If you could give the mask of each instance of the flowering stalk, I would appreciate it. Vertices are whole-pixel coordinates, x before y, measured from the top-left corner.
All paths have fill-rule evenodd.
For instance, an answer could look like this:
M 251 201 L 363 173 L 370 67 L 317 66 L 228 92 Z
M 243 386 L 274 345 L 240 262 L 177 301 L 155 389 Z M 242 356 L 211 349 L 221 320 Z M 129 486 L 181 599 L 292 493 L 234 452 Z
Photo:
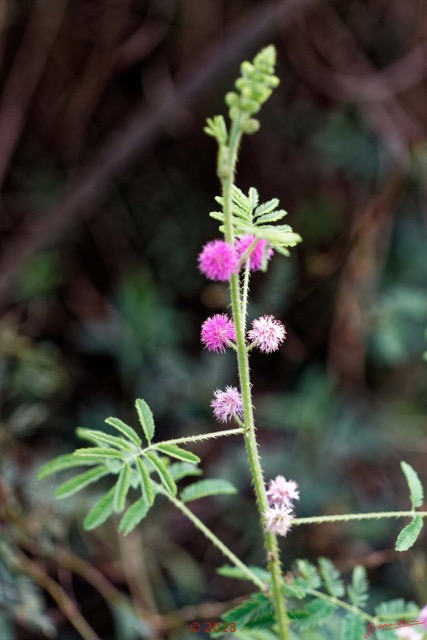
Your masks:
M 244 439 L 257 502 L 260 513 L 268 566 L 271 576 L 271 597 L 275 610 L 280 640 L 286 640 L 290 639 L 289 623 L 285 601 L 282 591 L 282 574 L 277 539 L 275 535 L 265 528 L 264 517 L 268 510 L 268 502 L 256 435 L 252 401 L 248 352 L 246 343 L 245 332 L 249 273 L 247 268 L 245 268 L 243 306 L 239 276 L 232 272 L 229 279 L 233 322 L 236 335 L 238 370 L 243 407 Z M 221 182 L 222 190 L 225 240 L 229 245 L 233 245 L 235 240 L 232 216 L 232 193 L 236 169 L 238 151 L 247 118 L 236 114 L 231 127 L 228 147 L 224 147 L 219 156 L 218 176 Z

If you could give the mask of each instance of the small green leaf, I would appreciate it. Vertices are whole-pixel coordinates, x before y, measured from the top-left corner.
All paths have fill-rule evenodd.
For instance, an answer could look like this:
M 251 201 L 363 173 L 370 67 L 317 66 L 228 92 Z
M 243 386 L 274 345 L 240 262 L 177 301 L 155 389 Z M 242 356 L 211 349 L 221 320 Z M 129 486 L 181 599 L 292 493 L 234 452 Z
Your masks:
M 241 569 L 235 566 L 225 565 L 217 569 L 217 573 L 222 576 L 232 579 L 235 579 L 247 581 L 249 580 L 248 575 Z M 248 565 L 248 568 L 258 577 L 263 581 L 267 583 L 271 580 L 271 576 L 269 572 L 262 568 L 256 566 Z
M 348 586 L 347 590 L 349 599 L 352 604 L 357 607 L 363 607 L 366 603 L 368 599 L 369 584 L 365 567 L 358 565 L 353 569 L 352 578 L 352 584 Z
M 367 630 L 363 621 L 361 617 L 353 614 L 350 614 L 345 616 L 342 623 L 342 630 L 341 637 L 346 640 L 360 640 L 364 637 L 366 637 Z
M 407 463 L 401 460 L 401 468 L 406 478 L 409 487 L 410 493 L 410 497 L 413 509 L 420 507 L 423 503 L 424 499 L 424 494 L 423 487 L 416 471 Z
M 331 602 L 316 598 L 305 605 L 305 611 L 310 615 L 296 622 L 296 626 L 302 631 L 307 630 L 314 629 L 323 625 L 336 610 L 336 606 Z
M 183 502 L 187 502 L 213 495 L 228 494 L 233 494 L 237 493 L 237 489 L 228 481 L 221 479 L 206 479 L 194 483 L 184 488 L 181 493 L 180 498 Z
M 269 598 L 261 593 L 254 593 L 251 597 L 225 613 L 221 617 L 226 623 L 236 623 L 237 628 L 243 629 L 241 628 L 250 624 L 257 623 L 262 620 L 267 616 L 271 615 L 272 611 L 272 604 Z
M 262 215 L 271 213 L 272 212 L 277 209 L 278 205 L 279 207 L 280 201 L 276 198 L 274 198 L 260 205 L 255 209 L 254 216 L 256 218 Z
M 87 456 L 81 457 L 77 456 L 74 454 L 63 454 L 44 464 L 39 470 L 36 477 L 40 480 L 45 478 L 57 472 L 78 466 L 89 466 L 95 464 L 99 464 L 99 457 L 96 456 L 92 457 Z
M 189 476 L 198 476 L 202 475 L 202 470 L 196 467 L 192 464 L 184 463 L 174 463 L 169 466 L 169 471 L 174 480 L 177 482 L 182 479 Z
M 413 519 L 411 523 L 404 527 L 398 536 L 395 547 L 396 551 L 406 551 L 412 547 L 416 541 L 420 533 L 423 526 L 423 521 L 422 517 L 418 516 Z
M 142 399 L 138 399 L 135 401 L 135 405 L 138 415 L 138 417 L 148 443 L 150 444 L 154 435 L 155 430 L 155 426 L 154 422 L 153 415 L 150 408 L 146 402 Z
M 98 445 L 102 446 L 104 444 L 114 447 L 127 452 L 133 451 L 133 447 L 126 442 L 123 438 L 109 435 L 99 431 L 95 430 L 91 430 L 80 427 L 76 429 L 76 433 L 79 438 L 87 440 L 93 442 Z
M 196 455 L 183 449 L 176 445 L 172 444 L 160 444 L 156 445 L 156 449 L 169 456 L 183 461 L 189 463 L 193 464 L 197 464 L 202 460 Z
M 296 563 L 296 571 L 298 575 L 294 580 L 296 585 L 304 589 L 310 590 L 317 589 L 321 586 L 321 580 L 318 572 L 316 567 L 306 559 L 297 559 L 295 565 Z
M 92 508 L 86 516 L 83 523 L 84 530 L 91 530 L 96 528 L 105 522 L 110 517 L 114 510 L 114 501 L 115 487 L 112 487 Z
M 340 598 L 344 595 L 345 591 L 344 585 L 340 577 L 340 574 L 337 570 L 333 563 L 327 558 L 321 557 L 318 561 L 321 576 L 322 576 L 325 586 L 330 595 Z
M 283 210 L 278 210 L 273 212 L 265 214 L 259 217 L 256 222 L 257 225 L 261 225 L 269 223 L 278 221 L 284 218 L 287 214 L 287 212 Z
M 172 477 L 164 463 L 155 454 L 151 452 L 147 452 L 146 456 L 153 465 L 160 479 L 166 490 L 174 496 L 176 495 L 177 491 L 177 487 Z
M 126 504 L 126 499 L 130 486 L 130 482 L 131 470 L 129 465 L 125 465 L 122 469 L 119 475 L 118 481 L 115 487 L 114 502 L 114 510 L 120 514 L 124 509 Z
M 132 505 L 129 508 L 123 516 L 119 524 L 118 531 L 126 535 L 130 533 L 140 522 L 146 515 L 150 507 L 143 496 Z
M 123 453 L 113 449 L 109 448 L 91 447 L 86 448 L 82 448 L 76 449 L 73 455 L 83 458 L 87 456 L 91 457 L 104 458 L 118 458 L 123 459 Z
M 141 487 L 144 493 L 145 498 L 147 503 L 151 506 L 153 503 L 155 498 L 155 494 L 151 478 L 149 473 L 143 461 L 139 458 L 137 458 L 136 463 L 137 469 L 139 473 L 141 482 Z
M 94 468 L 69 480 L 58 487 L 53 495 L 58 498 L 65 498 L 77 492 L 85 487 L 89 484 L 98 480 L 109 473 L 108 469 L 103 465 Z
M 142 443 L 141 439 L 132 427 L 131 427 L 118 418 L 110 417 L 105 420 L 105 422 L 119 431 L 124 435 L 138 447 L 140 447 Z

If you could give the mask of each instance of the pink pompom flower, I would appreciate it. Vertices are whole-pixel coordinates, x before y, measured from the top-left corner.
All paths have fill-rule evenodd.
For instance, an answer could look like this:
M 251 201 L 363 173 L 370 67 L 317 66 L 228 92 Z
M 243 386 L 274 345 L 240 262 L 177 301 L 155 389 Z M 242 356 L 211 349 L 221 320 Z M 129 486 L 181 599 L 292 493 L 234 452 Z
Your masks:
M 284 325 L 272 315 L 266 315 L 254 320 L 252 324 L 252 329 L 248 332 L 248 336 L 251 342 L 260 349 L 263 353 L 270 353 L 277 350 L 286 337 L 286 331 Z
M 420 612 L 419 618 L 423 625 L 423 627 L 427 629 L 427 605 L 423 607 Z
M 227 346 L 236 339 L 236 334 L 234 325 L 230 317 L 226 314 L 216 314 L 204 321 L 201 331 L 201 341 L 208 350 L 219 352 L 225 352 Z
M 250 271 L 257 271 L 262 269 L 264 257 L 266 255 L 267 260 L 270 260 L 274 253 L 273 248 L 264 239 L 260 239 L 254 246 L 254 247 L 251 251 L 249 259 Z M 236 241 L 236 249 L 240 260 L 256 239 L 255 235 L 250 234 L 242 236 Z M 244 263 L 246 266 L 247 258 Z
M 232 274 L 237 274 L 239 267 L 239 261 L 236 249 L 230 244 L 222 240 L 214 240 L 207 243 L 203 248 L 198 257 L 199 269 L 208 279 L 215 281 L 227 281 Z
M 293 501 L 300 499 L 298 488 L 298 484 L 292 480 L 286 480 L 284 476 L 278 475 L 275 479 L 271 480 L 266 494 L 269 502 L 269 506 L 283 506 L 289 508 L 293 506 Z
M 424 637 L 422 633 L 415 629 L 408 627 L 404 627 L 399 629 L 394 627 L 394 632 L 397 637 L 403 640 L 420 640 Z
M 227 386 L 225 391 L 217 390 L 214 393 L 214 398 L 211 403 L 214 415 L 217 420 L 224 423 L 233 418 L 237 417 L 241 419 L 243 415 L 243 403 L 241 394 L 237 388 L 229 386 Z
M 291 528 L 295 516 L 292 510 L 288 507 L 275 505 L 267 510 L 265 514 L 265 525 L 267 530 L 274 534 L 282 536 L 286 536 Z

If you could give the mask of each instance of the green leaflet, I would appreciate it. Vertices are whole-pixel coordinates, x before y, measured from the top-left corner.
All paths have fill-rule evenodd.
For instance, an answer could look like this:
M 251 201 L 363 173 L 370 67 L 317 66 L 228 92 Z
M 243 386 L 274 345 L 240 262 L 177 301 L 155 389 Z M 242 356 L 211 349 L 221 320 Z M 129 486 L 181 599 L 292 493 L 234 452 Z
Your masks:
M 160 451 L 164 454 L 169 456 L 180 460 L 186 462 L 193 464 L 197 464 L 201 461 L 199 457 L 192 453 L 185 450 L 174 444 L 160 444 L 156 446 L 156 450 Z
M 222 479 L 206 479 L 194 483 L 184 488 L 180 495 L 180 499 L 184 502 L 188 502 L 208 496 L 226 494 L 235 494 L 238 490 L 229 482 Z
M 358 565 L 353 569 L 352 578 L 352 584 L 348 586 L 347 590 L 349 599 L 354 606 L 361 607 L 365 606 L 369 596 L 369 584 L 367 578 L 366 569 L 362 566 Z
M 120 513 L 124 510 L 126 502 L 126 498 L 130 487 L 131 469 L 129 465 L 124 465 L 119 475 L 117 483 L 115 487 L 114 500 L 114 510 L 119 513 Z
M 417 515 L 411 522 L 402 529 L 398 536 L 395 547 L 396 551 L 405 551 L 411 548 L 414 544 L 418 538 L 423 526 L 423 518 Z
M 403 472 L 406 478 L 409 487 L 410 493 L 410 497 L 413 510 L 414 509 L 422 506 L 424 499 L 424 494 L 423 487 L 416 471 L 407 463 L 402 460 L 400 464 Z
M 336 611 L 336 606 L 327 600 L 319 599 L 315 599 L 306 604 L 304 610 L 308 615 L 300 620 L 296 620 L 295 624 L 299 630 L 305 630 L 314 629 L 323 625 L 331 616 Z
M 198 476 L 202 475 L 202 470 L 196 467 L 192 464 L 179 462 L 181 463 L 174 463 L 169 466 L 169 471 L 174 480 L 177 482 L 182 479 L 189 476 Z
M 147 452 L 146 456 L 153 465 L 163 485 L 168 492 L 174 496 L 177 494 L 177 487 L 173 479 L 166 466 L 157 456 L 157 455 L 151 452 Z
M 80 448 L 75 451 L 74 455 L 79 456 L 85 456 L 103 458 L 118 458 L 123 459 L 123 453 L 119 451 L 110 448 L 92 447 L 88 447 L 86 448 Z
M 142 399 L 137 399 L 135 402 L 135 406 L 137 411 L 138 417 L 148 444 L 150 444 L 153 438 L 155 431 L 155 425 L 152 412 L 150 408 L 146 402 Z
M 367 632 L 367 628 L 366 623 L 364 623 L 361 617 L 353 614 L 350 614 L 345 616 L 342 623 L 342 628 L 341 637 L 346 640 L 360 640 L 364 637 Z
M 222 615 L 221 619 L 228 623 L 234 622 L 237 628 L 242 631 L 242 627 L 261 621 L 272 615 L 272 605 L 270 599 L 261 593 L 255 593 L 248 599 Z
M 77 492 L 89 484 L 98 480 L 109 473 L 109 471 L 104 465 L 96 467 L 69 480 L 58 487 L 53 495 L 58 498 L 65 498 Z
M 132 442 L 138 447 L 140 447 L 142 443 L 141 439 L 132 427 L 131 427 L 118 418 L 110 417 L 105 420 L 105 422 L 116 429 L 124 435 L 128 439 Z
M 137 468 L 140 478 L 141 483 L 141 487 L 145 497 L 146 502 L 151 506 L 153 503 L 155 498 L 155 494 L 153 484 L 148 471 L 143 461 L 139 458 L 137 458 L 136 463 Z
M 339 573 L 332 562 L 328 558 L 320 557 L 318 562 L 320 573 L 326 588 L 330 595 L 340 598 L 344 595 L 345 591 L 344 585 L 340 577 Z
M 128 444 L 123 438 L 109 435 L 97 430 L 91 430 L 80 427 L 76 429 L 76 433 L 79 438 L 88 440 L 102 447 L 103 444 L 117 448 L 122 451 L 131 452 L 133 451 L 134 447 Z
M 296 572 L 297 576 L 294 580 L 296 586 L 306 590 L 310 590 L 317 589 L 321 586 L 321 579 L 318 572 L 316 567 L 308 561 L 304 559 L 298 559 L 295 564 L 296 564 Z
M 44 464 L 39 470 L 36 477 L 40 480 L 59 471 L 78 466 L 90 466 L 94 464 L 98 465 L 100 461 L 98 456 L 79 456 L 74 453 L 72 454 L 63 454 Z
M 238 567 L 230 565 L 225 565 L 217 569 L 217 573 L 222 576 L 233 579 L 248 581 L 249 579 L 246 573 L 244 572 Z M 271 577 L 270 572 L 262 568 L 256 566 L 248 565 L 248 568 L 264 582 L 267 583 L 270 581 Z
M 150 506 L 147 502 L 143 496 L 132 505 L 130 506 L 120 521 L 118 531 L 126 535 L 130 533 L 140 522 L 146 515 L 148 513 Z
M 112 514 L 114 510 L 114 503 L 115 487 L 112 487 L 92 508 L 86 516 L 84 520 L 83 525 L 85 530 L 91 530 L 96 528 L 105 522 Z

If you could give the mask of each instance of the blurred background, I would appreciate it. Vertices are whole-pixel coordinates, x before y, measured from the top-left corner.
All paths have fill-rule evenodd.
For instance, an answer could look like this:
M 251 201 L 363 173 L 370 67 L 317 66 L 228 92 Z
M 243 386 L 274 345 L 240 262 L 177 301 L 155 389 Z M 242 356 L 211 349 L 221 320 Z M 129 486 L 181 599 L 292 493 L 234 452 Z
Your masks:
M 283 349 L 269 357 L 253 353 L 252 371 L 259 436 L 267 479 L 279 473 L 298 481 L 302 493 L 297 515 L 408 508 L 408 495 L 398 462 L 406 459 L 427 482 L 425 327 L 427 323 L 427 11 L 423 0 L 256 1 L 250 0 L 0 0 L 0 215 L 1 237 L 0 266 L 0 640 L 38 640 L 45 637 L 132 640 L 140 638 L 190 640 L 189 620 L 217 620 L 222 611 L 251 590 L 249 585 L 217 575 L 224 558 L 177 512 L 161 499 L 137 532 L 125 538 L 116 534 L 113 521 L 88 534 L 80 521 L 103 489 L 95 485 L 65 502 L 51 498 L 59 477 L 37 483 L 35 475 L 42 462 L 77 447 L 76 425 L 102 429 L 105 416 L 114 415 L 135 424 L 134 397 L 144 397 L 154 410 L 159 439 L 215 430 L 209 404 L 214 389 L 237 382 L 234 358 L 205 352 L 199 342 L 201 321 L 227 304 L 227 288 L 203 280 L 196 267 L 200 245 L 219 234 L 209 214 L 219 189 L 215 173 L 215 145 L 203 132 L 205 117 L 225 112 L 223 97 L 239 73 L 239 63 L 270 42 L 277 46 L 280 86 L 262 110 L 261 131 L 243 142 L 237 183 L 244 190 L 256 185 L 263 201 L 278 196 L 292 226 L 305 239 L 288 260 L 276 256 L 266 273 L 253 276 L 251 316 L 272 312 L 285 323 L 289 335 Z M 283 544 L 285 569 L 298 557 L 328 556 L 345 572 L 359 562 L 368 568 L 374 602 L 399 596 L 427 604 L 425 535 L 408 554 L 392 551 L 399 524 L 391 521 L 298 528 Z M 207 477 L 226 477 L 239 488 L 239 496 L 197 501 L 192 508 L 248 564 L 264 562 L 244 451 L 239 441 L 232 438 L 198 444 Z

